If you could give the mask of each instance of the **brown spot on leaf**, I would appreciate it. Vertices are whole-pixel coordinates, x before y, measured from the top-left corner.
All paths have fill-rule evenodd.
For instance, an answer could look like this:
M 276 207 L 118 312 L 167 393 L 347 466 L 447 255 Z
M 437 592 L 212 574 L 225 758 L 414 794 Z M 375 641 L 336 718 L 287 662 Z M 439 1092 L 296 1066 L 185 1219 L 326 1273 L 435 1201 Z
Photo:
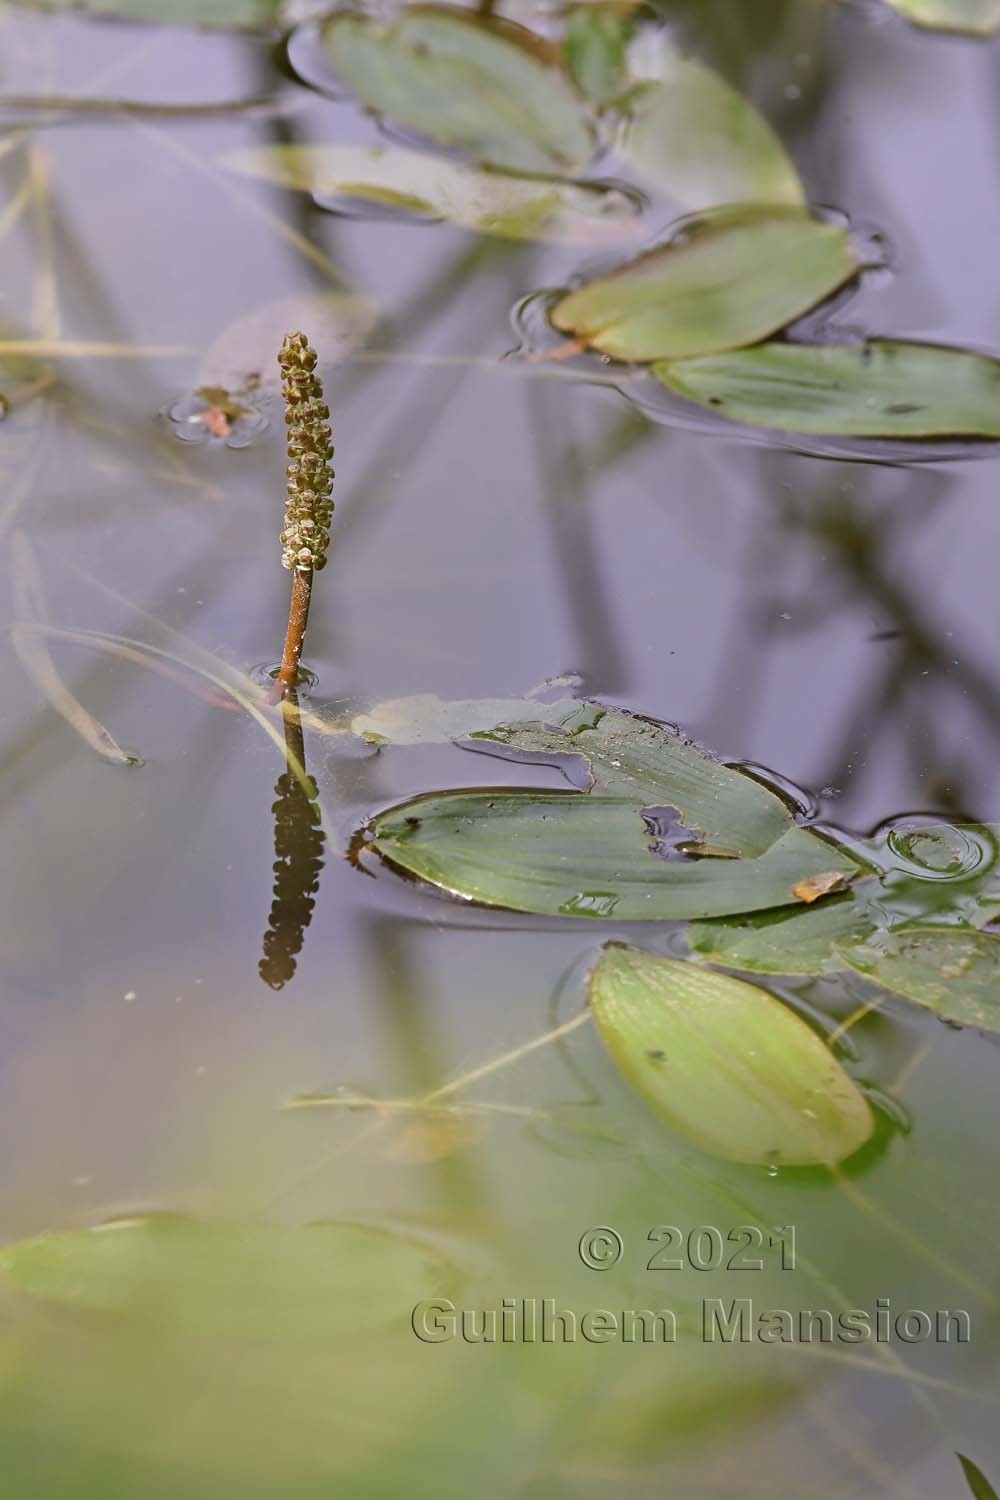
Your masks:
M 809 904 L 830 893 L 843 889 L 845 882 L 844 871 L 834 871 L 809 877 L 793 886 L 793 895 L 802 902 Z

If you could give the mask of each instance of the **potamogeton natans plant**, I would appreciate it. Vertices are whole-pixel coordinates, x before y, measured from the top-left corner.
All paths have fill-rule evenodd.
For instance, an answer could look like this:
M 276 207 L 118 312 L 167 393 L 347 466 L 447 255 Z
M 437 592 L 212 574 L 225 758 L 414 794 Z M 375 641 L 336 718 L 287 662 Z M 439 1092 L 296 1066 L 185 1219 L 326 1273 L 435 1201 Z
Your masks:
M 298 681 L 299 662 L 309 612 L 313 574 L 325 567 L 333 508 L 332 493 L 334 473 L 331 462 L 334 450 L 321 381 L 316 374 L 317 355 L 303 332 L 288 333 L 277 356 L 282 371 L 288 451 L 286 511 L 281 537 L 283 566 L 293 574 L 288 625 L 276 691 L 285 695 Z

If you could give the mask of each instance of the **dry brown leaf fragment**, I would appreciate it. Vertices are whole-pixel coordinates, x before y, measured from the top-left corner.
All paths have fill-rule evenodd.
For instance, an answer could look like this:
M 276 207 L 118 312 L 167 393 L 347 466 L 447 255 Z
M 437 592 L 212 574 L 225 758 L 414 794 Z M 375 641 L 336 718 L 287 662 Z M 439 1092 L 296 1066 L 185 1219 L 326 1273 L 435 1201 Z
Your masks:
M 844 871 L 833 871 L 808 877 L 793 887 L 793 895 L 802 902 L 809 904 L 826 895 L 844 888 L 846 879 Z
M 232 431 L 232 424 L 227 414 L 219 408 L 212 407 L 204 410 L 197 415 L 196 420 L 206 427 L 212 436 L 222 438 L 230 436 Z
M 484 1138 L 488 1121 L 464 1116 L 440 1114 L 436 1116 L 414 1119 L 405 1124 L 386 1147 L 384 1154 L 386 1160 L 401 1165 L 427 1165 L 471 1148 Z

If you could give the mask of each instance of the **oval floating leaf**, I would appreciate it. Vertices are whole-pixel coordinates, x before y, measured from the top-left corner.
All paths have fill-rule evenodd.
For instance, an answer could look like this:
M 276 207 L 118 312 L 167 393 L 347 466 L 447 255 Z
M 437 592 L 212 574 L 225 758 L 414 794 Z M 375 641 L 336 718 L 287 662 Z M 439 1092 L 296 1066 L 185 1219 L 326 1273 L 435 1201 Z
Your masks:
M 580 793 L 491 789 L 430 794 L 396 806 L 374 818 L 370 845 L 391 864 L 454 895 L 483 904 L 539 914 L 623 920 L 661 920 L 711 916 L 795 903 L 794 886 L 811 876 L 828 873 L 840 852 L 810 833 L 792 825 L 756 858 L 662 856 L 655 834 L 641 807 L 622 798 Z M 848 879 L 855 868 L 845 855 L 842 866 Z M 688 842 L 698 844 L 700 831 L 692 829 Z
M 968 928 L 952 928 L 941 926 L 915 926 L 888 932 L 881 932 L 860 943 L 839 942 L 837 949 L 844 962 L 879 985 L 928 1007 L 949 1020 L 993 1031 L 1000 1031 L 1000 935 Z
M 802 205 L 806 198 L 797 172 L 774 130 L 753 105 L 706 65 L 664 47 L 657 60 L 659 80 L 636 91 L 629 105 L 629 116 L 620 147 L 626 160 L 649 183 L 665 191 L 688 209 L 704 209 L 714 205 L 745 202 Z
M 989 35 L 1000 29 L 1000 0 L 886 0 L 889 4 L 917 25 L 932 29 L 978 35 Z
M 855 274 L 858 264 L 846 231 L 794 208 L 741 206 L 715 210 L 683 225 L 672 240 L 612 274 L 589 283 L 561 299 L 551 313 L 554 326 L 615 357 L 630 360 L 677 359 L 731 349 L 763 339 L 814 306 Z
M 74 11 L 89 15 L 115 18 L 126 21 L 150 22 L 160 24 L 179 24 L 216 29 L 258 29 L 276 26 L 282 19 L 285 0 L 13 0 L 21 8 L 51 12 Z
M 638 212 L 630 199 L 617 189 L 509 176 L 399 147 L 279 146 L 237 151 L 224 156 L 221 164 L 232 170 L 323 198 L 351 199 L 442 220 L 484 234 L 510 239 L 590 241 L 623 237 L 637 226 Z
M 338 75 L 370 109 L 439 143 L 462 150 L 481 162 L 526 172 L 575 174 L 590 160 L 594 142 L 575 95 L 566 81 L 534 53 L 467 15 L 429 8 L 413 10 L 388 26 L 354 15 L 336 15 L 324 26 L 323 39 Z
M 1000 360 L 958 349 L 893 341 L 875 341 L 863 346 L 815 346 L 777 342 L 702 358 L 659 362 L 652 367 L 655 377 L 677 394 L 739 422 L 795 432 L 877 438 L 1000 437 Z
M 869 1104 L 823 1042 L 797 1015 L 765 991 L 746 982 L 619 944 L 609 944 L 590 977 L 589 1004 L 602 1039 L 629 1084 L 674 1129 L 713 1155 L 743 1163 L 832 1166 L 857 1151 L 870 1137 L 875 1126 Z

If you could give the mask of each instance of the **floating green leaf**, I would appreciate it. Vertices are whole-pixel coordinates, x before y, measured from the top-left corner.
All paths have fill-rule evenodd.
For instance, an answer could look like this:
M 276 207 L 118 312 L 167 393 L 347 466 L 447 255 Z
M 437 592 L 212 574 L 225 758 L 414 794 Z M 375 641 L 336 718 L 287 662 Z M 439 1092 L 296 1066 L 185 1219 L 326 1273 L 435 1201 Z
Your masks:
M 846 231 L 797 209 L 765 206 L 738 206 L 715 210 L 684 224 L 672 240 L 612 274 L 587 284 L 561 299 L 552 312 L 554 326 L 610 355 L 629 360 L 678 359 L 730 349 L 765 338 L 822 300 L 856 273 L 857 261 Z M 686 368 L 672 365 L 656 367 L 658 372 Z
M 626 236 L 638 224 L 635 206 L 617 189 L 558 181 L 513 177 L 399 147 L 315 146 L 270 146 L 232 152 L 222 157 L 222 165 L 234 171 L 326 198 L 354 199 L 452 223 L 477 232 L 510 239 L 592 241 Z
M 978 35 L 989 35 L 1000 29 L 1000 0 L 886 0 L 890 5 L 916 24 L 931 29 Z
M 858 892 L 862 886 L 877 886 L 877 882 L 859 882 L 852 893 L 831 896 L 813 906 L 735 916 L 719 921 L 693 921 L 689 933 L 692 952 L 712 962 L 754 972 L 781 974 L 819 974 L 843 970 L 846 962 L 836 949 L 837 943 L 861 943 L 876 931 L 875 924 Z
M 595 703 L 570 701 L 545 708 L 546 720 L 504 725 L 472 734 L 467 744 L 507 758 L 559 766 L 582 791 L 480 790 L 434 793 L 391 808 L 373 820 L 371 845 L 394 866 L 461 897 L 491 905 L 544 914 L 644 920 L 706 916 L 796 903 L 795 887 L 812 878 L 838 873 L 847 881 L 859 871 L 858 861 L 793 823 L 784 802 L 757 781 L 721 763 L 662 725 Z
M 584 4 L 571 9 L 566 21 L 565 44 L 567 62 L 571 76 L 583 96 L 601 107 L 615 100 L 628 88 L 629 80 L 626 51 L 632 28 L 630 21 L 614 9 L 600 5 Z
M 590 1006 L 603 1041 L 629 1084 L 673 1128 L 713 1155 L 744 1163 L 831 1166 L 856 1152 L 872 1135 L 874 1124 L 869 1104 L 822 1041 L 797 1015 L 765 991 L 746 982 L 619 944 L 608 944 L 589 981 Z
M 470 745 L 507 758 L 562 765 L 572 783 L 585 790 L 623 799 L 640 808 L 676 808 L 688 829 L 698 829 L 696 841 L 703 852 L 719 856 L 740 857 L 761 855 L 793 826 L 786 806 L 781 799 L 753 778 L 723 764 L 673 730 L 652 721 L 596 702 L 575 701 L 545 708 L 543 720 L 502 725 L 470 735 Z
M 13 0 L 19 7 L 48 12 L 77 12 L 129 21 L 190 25 L 204 28 L 241 30 L 267 28 L 281 23 L 284 6 L 283 0 Z
M 796 902 L 793 888 L 802 881 L 840 867 L 848 877 L 853 865 L 836 848 L 792 825 L 766 850 L 754 858 L 663 858 L 657 851 L 655 835 L 638 806 L 619 798 L 568 792 L 488 790 L 434 793 L 393 807 L 375 819 L 370 839 L 373 848 L 395 866 L 457 896 L 488 905 L 540 914 L 628 920 L 679 919 L 754 910 Z
M 901 823 L 873 839 L 856 841 L 851 851 L 879 874 L 855 881 L 849 893 L 832 895 L 808 908 L 740 915 L 712 922 L 693 922 L 690 931 L 691 948 L 698 956 L 732 967 L 767 973 L 816 974 L 842 970 L 848 962 L 844 955 L 855 949 L 866 956 L 870 977 L 881 983 L 883 978 L 875 965 L 885 940 L 891 953 L 891 935 L 911 930 L 935 929 L 974 938 L 979 929 L 1000 915 L 1000 842 L 995 824 L 956 825 L 921 821 L 911 826 Z M 886 988 L 898 987 L 887 977 Z
M 706 65 L 664 47 L 658 57 L 659 80 L 636 91 L 629 103 L 629 118 L 621 141 L 624 158 L 648 183 L 662 189 L 688 209 L 703 209 L 714 205 L 743 202 L 801 205 L 806 200 L 799 176 L 774 130 L 753 105 Z
M 863 942 L 840 942 L 836 948 L 844 962 L 881 986 L 929 1007 L 942 1017 L 967 1025 L 1000 1031 L 1000 935 L 966 928 L 915 925 L 894 931 L 877 933 Z
M 655 363 L 654 375 L 673 392 L 739 422 L 796 432 L 875 438 L 1000 437 L 1000 360 L 958 349 L 894 341 L 874 341 L 863 346 L 819 346 L 777 343 L 700 358 Z
M 523 46 L 469 16 L 428 7 L 413 10 L 388 26 L 354 15 L 336 15 L 325 24 L 323 37 L 337 73 L 370 109 L 439 143 L 461 149 L 479 161 L 520 171 L 543 173 L 576 173 L 586 165 L 593 151 L 593 138 L 571 86 L 527 45 Z

